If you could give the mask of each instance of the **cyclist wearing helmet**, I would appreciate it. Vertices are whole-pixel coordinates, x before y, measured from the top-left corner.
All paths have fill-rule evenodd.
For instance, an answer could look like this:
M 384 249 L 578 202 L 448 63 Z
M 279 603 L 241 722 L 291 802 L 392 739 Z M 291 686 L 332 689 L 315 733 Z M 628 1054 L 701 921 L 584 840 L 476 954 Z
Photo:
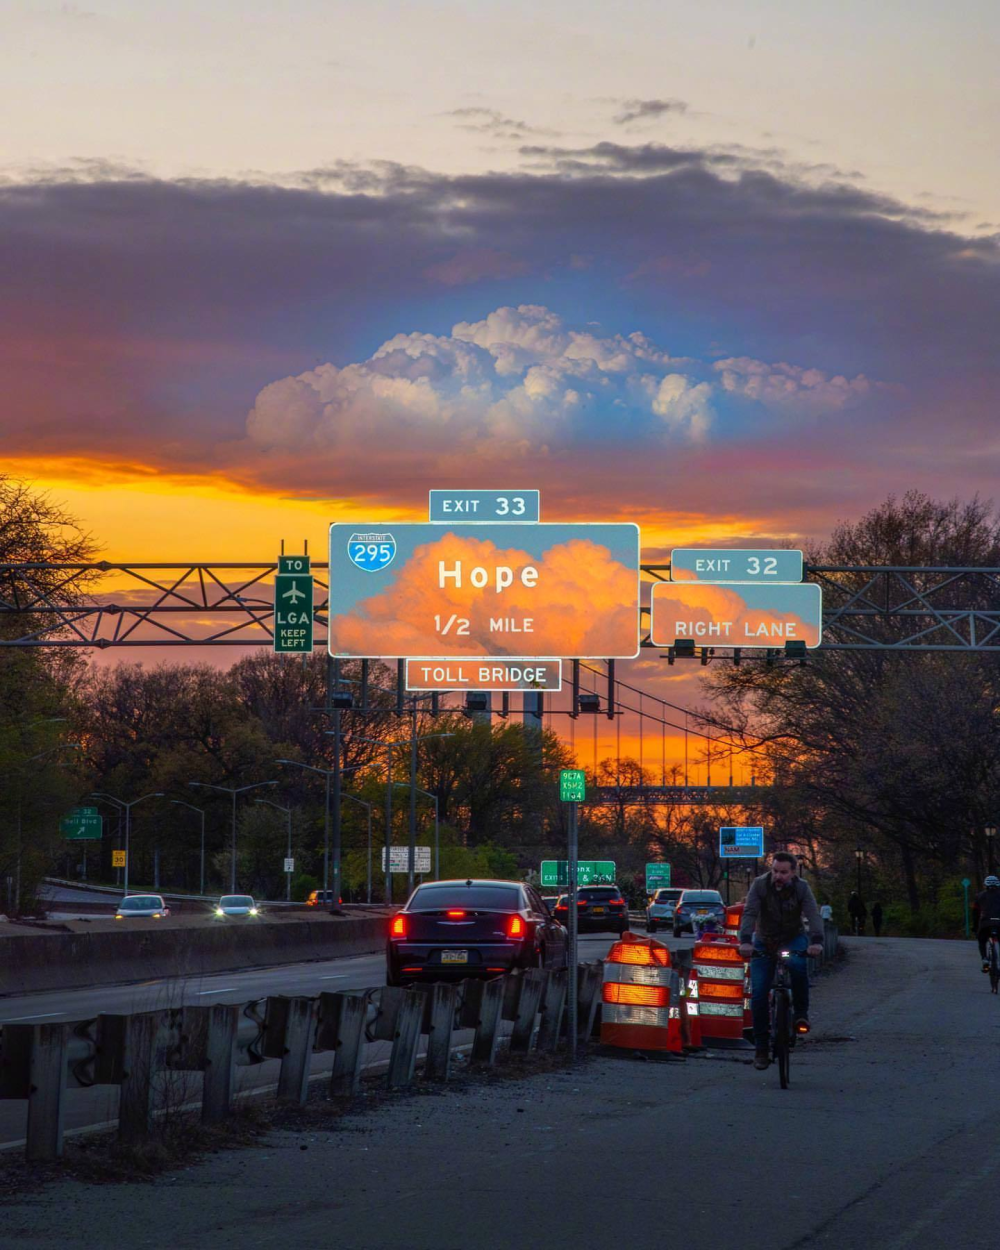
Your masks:
M 986 945 L 993 927 L 1000 927 L 1000 879 L 995 875 L 988 875 L 984 881 L 985 889 L 975 897 L 973 913 L 973 924 L 977 934 L 983 973 L 989 972 L 989 963 L 986 956 Z

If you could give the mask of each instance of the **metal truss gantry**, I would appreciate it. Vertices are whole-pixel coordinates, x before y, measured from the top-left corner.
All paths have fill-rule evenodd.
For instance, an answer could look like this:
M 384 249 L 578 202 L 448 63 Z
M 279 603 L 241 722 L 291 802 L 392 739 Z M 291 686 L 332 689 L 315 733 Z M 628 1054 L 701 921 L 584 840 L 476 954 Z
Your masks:
M 36 563 L 0 564 L 0 646 L 95 648 L 251 647 L 272 644 L 276 562 L 99 562 L 76 564 Z M 1000 652 L 1000 568 L 970 567 L 806 565 L 805 580 L 821 585 L 824 597 L 822 651 L 963 652 Z M 325 650 L 328 605 L 327 564 L 312 564 L 315 584 L 323 596 L 315 606 L 315 649 Z M 669 579 L 669 564 L 642 564 L 643 586 Z M 648 633 L 648 606 L 642 606 L 643 648 L 654 649 Z M 733 648 L 701 648 L 716 659 L 734 655 Z M 747 650 L 743 658 L 761 658 L 767 653 Z

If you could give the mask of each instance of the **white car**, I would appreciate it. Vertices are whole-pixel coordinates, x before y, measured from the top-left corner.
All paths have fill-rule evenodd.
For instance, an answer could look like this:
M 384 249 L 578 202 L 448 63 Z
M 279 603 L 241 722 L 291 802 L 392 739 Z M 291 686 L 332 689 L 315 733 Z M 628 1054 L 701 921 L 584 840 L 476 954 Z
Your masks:
M 647 932 L 651 934 L 656 932 L 660 928 L 672 928 L 676 905 L 684 891 L 680 888 L 660 888 L 656 892 L 646 910 Z
M 166 905 L 162 896 L 154 894 L 125 896 L 120 902 L 115 915 L 116 920 L 121 920 L 127 918 L 160 918 L 169 917 L 170 909 Z
M 248 895 L 230 895 L 221 897 L 214 910 L 215 918 L 255 917 L 259 915 L 260 911 L 254 899 Z

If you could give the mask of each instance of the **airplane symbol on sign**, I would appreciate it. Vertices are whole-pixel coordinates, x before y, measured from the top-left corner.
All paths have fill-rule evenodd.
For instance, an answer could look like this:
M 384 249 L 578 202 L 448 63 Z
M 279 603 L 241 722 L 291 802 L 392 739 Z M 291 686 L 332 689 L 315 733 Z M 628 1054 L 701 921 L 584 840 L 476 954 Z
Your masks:
M 292 604 L 296 604 L 299 599 L 303 599 L 306 597 L 303 591 L 296 586 L 293 585 L 291 589 L 283 593 L 281 597 L 290 599 Z

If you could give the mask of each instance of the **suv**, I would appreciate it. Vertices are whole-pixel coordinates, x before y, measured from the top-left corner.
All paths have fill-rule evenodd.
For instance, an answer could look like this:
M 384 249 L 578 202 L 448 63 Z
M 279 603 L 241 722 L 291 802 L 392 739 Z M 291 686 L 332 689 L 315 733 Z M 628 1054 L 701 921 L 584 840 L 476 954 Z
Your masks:
M 578 932 L 611 930 L 621 936 L 628 928 L 628 904 L 616 885 L 594 885 L 579 887 L 577 891 Z M 566 926 L 568 921 L 568 896 L 561 895 L 554 910 L 555 919 Z
M 682 888 L 661 888 L 656 891 L 646 910 L 647 932 L 651 934 L 656 932 L 658 927 L 668 928 L 673 923 L 676 904 L 684 892 Z
M 698 889 L 685 889 L 677 902 L 673 922 L 673 933 L 676 938 L 686 930 L 694 933 L 696 924 L 700 925 L 709 919 L 716 921 L 722 929 L 725 922 L 725 905 L 720 893 L 716 890 Z
M 335 901 L 338 906 L 342 905 L 342 898 L 335 896 L 334 891 L 330 890 L 317 889 L 310 892 L 306 900 L 306 906 L 313 907 L 329 907 L 334 905 Z

